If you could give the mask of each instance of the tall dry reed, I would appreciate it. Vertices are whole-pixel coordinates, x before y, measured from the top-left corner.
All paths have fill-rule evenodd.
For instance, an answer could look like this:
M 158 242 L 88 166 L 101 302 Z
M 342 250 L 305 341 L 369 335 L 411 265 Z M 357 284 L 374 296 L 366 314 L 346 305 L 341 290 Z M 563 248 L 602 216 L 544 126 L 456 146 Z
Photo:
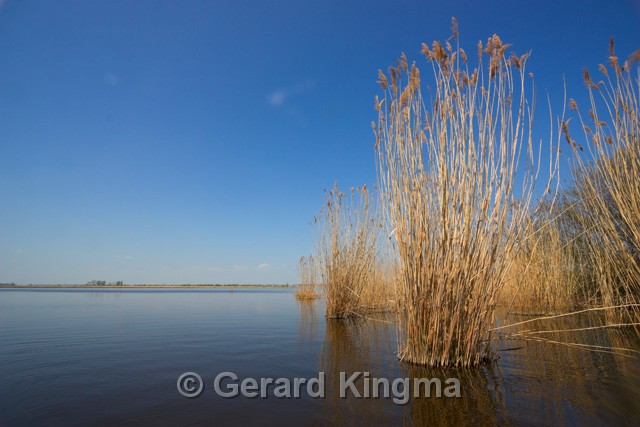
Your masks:
M 321 297 L 317 290 L 319 283 L 318 277 L 319 277 L 319 268 L 317 257 L 311 255 L 307 257 L 301 257 L 298 264 L 298 268 L 301 281 L 295 293 L 295 297 L 299 299 L 315 299 Z
M 593 288 L 593 279 L 590 250 L 585 233 L 579 201 L 565 190 L 559 196 L 543 200 L 537 207 L 527 220 L 524 234 L 529 237 L 524 239 L 509 267 L 507 278 L 499 294 L 499 303 L 513 312 L 532 314 L 544 314 L 557 313 L 589 305 L 595 302 L 596 293 Z
M 378 253 L 373 273 L 366 285 L 362 290 L 359 298 L 360 304 L 360 313 L 383 312 L 392 311 L 395 307 L 395 288 L 397 280 L 397 266 L 382 254 Z
M 404 361 L 429 366 L 470 366 L 479 364 L 489 356 L 488 335 L 494 320 L 497 293 L 506 276 L 509 261 L 519 249 L 538 175 L 541 145 L 535 144 L 532 138 L 533 107 L 525 67 L 528 55 L 507 57 L 508 46 L 494 34 L 485 45 L 478 43 L 477 68 L 469 67 L 467 53 L 461 48 L 436 41 L 430 46 L 423 44 L 422 51 L 432 66 L 433 80 L 430 89 L 431 99 L 423 99 L 420 72 L 415 63 L 409 66 L 405 54 L 387 73 L 379 72 L 379 82 L 385 95 L 375 103 L 380 116 L 374 127 L 379 164 L 379 178 L 383 204 L 396 245 L 400 268 L 398 295 L 398 315 L 399 358 Z M 454 19 L 454 37 L 457 41 L 457 27 Z
M 563 123 L 564 136 L 576 155 L 573 169 L 575 186 L 580 200 L 588 214 L 583 217 L 589 243 L 592 263 L 600 301 L 604 305 L 632 304 L 640 302 L 640 78 L 640 68 L 635 64 L 640 58 L 640 50 L 633 53 L 623 65 L 615 53 L 613 39 L 610 43 L 609 67 L 601 64 L 599 68 L 601 81 L 595 82 L 586 68 L 583 75 L 588 92 L 588 106 L 582 107 L 572 98 L 569 103 L 569 108 L 574 111 L 585 143 L 579 144 L 573 137 L 574 124 L 570 124 L 570 119 Z M 629 320 L 638 319 L 640 314 L 636 308 Z
M 372 198 L 366 186 L 359 188 L 353 188 L 347 193 L 341 192 L 336 184 L 325 196 L 325 206 L 316 217 L 315 221 L 318 226 L 318 249 L 322 271 L 322 279 L 326 300 L 326 315 L 330 318 L 343 318 L 357 316 L 365 310 L 365 304 L 362 299 L 366 289 L 373 283 L 375 278 L 376 256 L 379 225 L 376 219 Z

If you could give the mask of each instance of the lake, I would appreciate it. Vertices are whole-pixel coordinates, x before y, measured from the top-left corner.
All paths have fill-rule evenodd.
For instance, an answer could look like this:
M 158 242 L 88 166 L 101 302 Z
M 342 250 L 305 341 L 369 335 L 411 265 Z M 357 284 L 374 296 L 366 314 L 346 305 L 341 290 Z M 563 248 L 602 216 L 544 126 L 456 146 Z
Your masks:
M 546 343 L 514 341 L 502 342 L 496 347 L 497 361 L 474 370 L 428 369 L 400 364 L 396 358 L 395 326 L 391 315 L 356 321 L 325 320 L 323 302 L 298 303 L 289 289 L 101 289 L 0 289 L 0 426 L 51 425 L 377 425 L 415 425 L 438 424 L 467 425 L 640 425 L 640 359 Z M 344 398 L 340 396 L 341 373 L 347 376 L 363 372 L 353 383 L 362 396 L 367 378 L 388 380 L 426 378 L 444 382 L 451 377 L 459 379 L 460 397 L 413 396 L 404 404 L 395 403 L 394 396 L 358 398 L 349 387 Z M 237 375 L 237 383 L 228 378 L 218 384 L 225 390 L 245 379 L 314 379 L 323 374 L 323 397 L 313 397 L 303 384 L 299 398 L 277 397 L 274 384 L 266 387 L 266 397 L 223 397 L 215 389 L 215 378 L 224 371 Z M 626 330 L 607 329 L 562 335 L 566 341 L 640 349 L 638 336 Z M 199 374 L 205 386 L 198 398 L 186 398 L 178 391 L 178 378 L 187 371 Z M 597 321 L 592 315 L 558 321 L 556 329 L 585 327 Z M 194 381 L 183 382 L 187 391 L 196 389 Z

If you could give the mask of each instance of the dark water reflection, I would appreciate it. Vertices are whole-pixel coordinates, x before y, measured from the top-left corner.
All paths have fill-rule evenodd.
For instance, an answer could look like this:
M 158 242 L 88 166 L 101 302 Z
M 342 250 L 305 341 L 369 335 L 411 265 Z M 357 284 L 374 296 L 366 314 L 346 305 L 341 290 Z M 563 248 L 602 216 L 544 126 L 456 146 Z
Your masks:
M 343 424 L 356 420 L 364 425 L 396 425 L 400 423 L 407 425 L 467 425 L 474 424 L 489 425 L 504 424 L 505 409 L 499 393 L 495 391 L 496 379 L 493 366 L 486 366 L 478 370 L 432 369 L 398 363 L 393 356 L 396 350 L 395 327 L 389 320 L 377 318 L 364 321 L 326 321 L 326 332 L 320 369 L 327 372 L 327 394 L 326 405 L 332 423 Z M 352 373 L 357 371 L 368 371 L 371 378 L 387 378 L 390 383 L 397 378 L 408 378 L 411 385 L 416 378 L 440 379 L 444 389 L 445 380 L 452 377 L 460 379 L 461 398 L 436 397 L 435 392 L 428 398 L 420 391 L 420 397 L 414 398 L 414 389 L 410 392 L 411 400 L 406 404 L 397 404 L 388 399 L 359 399 L 348 393 L 344 400 L 339 395 L 340 372 Z M 356 383 L 358 391 L 363 395 L 365 378 L 361 375 Z M 390 395 L 402 403 L 404 392 L 394 393 L 390 387 Z
M 501 358 L 498 363 L 501 375 L 498 385 L 504 390 L 507 408 L 517 408 L 511 412 L 511 419 L 519 423 L 539 419 L 548 425 L 640 425 L 640 358 L 637 353 L 624 356 L 610 353 L 606 350 L 595 352 L 564 345 L 535 342 L 510 342 L 501 344 L 501 348 L 525 345 L 521 350 L 500 352 Z M 600 329 L 577 332 L 555 333 L 540 335 L 552 340 L 597 346 L 640 349 L 640 341 L 635 333 L 628 329 Z M 605 324 L 604 317 L 589 315 L 523 325 L 521 329 L 542 330 L 563 330 L 594 327 Z M 524 320 L 516 317 L 511 321 Z
M 397 423 L 401 408 L 386 399 L 374 398 L 360 398 L 348 389 L 343 399 L 340 395 L 340 374 L 342 371 L 347 379 L 356 372 L 364 372 L 355 382 L 356 390 L 360 395 L 364 395 L 363 381 L 365 372 L 369 372 L 370 377 L 381 378 L 396 378 L 399 372 L 397 364 L 389 364 L 389 355 L 393 354 L 394 344 L 391 324 L 385 323 L 385 319 L 344 321 L 329 319 L 325 321 L 325 336 L 318 370 L 326 373 L 326 398 L 323 403 L 325 418 L 333 424 L 343 425 L 355 421 L 364 425 L 392 425 Z
M 391 317 L 354 321 L 325 320 L 323 303 L 298 303 L 288 290 L 202 290 L 132 291 L 0 290 L 0 426 L 45 425 L 487 425 L 640 425 L 640 359 L 538 342 L 501 342 L 498 349 L 499 360 L 476 370 L 437 370 L 399 364 L 396 359 L 395 328 Z M 339 397 L 340 373 L 368 372 L 371 378 L 386 378 L 391 383 L 396 378 L 439 378 L 443 382 L 450 377 L 459 378 L 462 398 L 413 397 L 406 405 L 395 404 L 391 398 L 357 398 L 348 391 L 345 398 Z M 325 372 L 325 399 L 312 399 L 303 392 L 300 399 L 256 398 L 221 398 L 213 389 L 213 378 L 222 371 L 232 371 L 240 378 L 313 378 Z M 640 348 L 638 338 L 627 330 L 609 329 L 544 336 L 548 338 L 606 346 Z M 197 399 L 186 399 L 177 392 L 176 379 L 185 371 L 199 372 L 205 382 L 205 392 Z M 570 329 L 601 324 L 602 319 L 592 315 L 557 321 L 527 328 Z M 364 392 L 364 373 L 355 383 L 359 391 Z M 507 318 L 511 323 L 521 318 Z

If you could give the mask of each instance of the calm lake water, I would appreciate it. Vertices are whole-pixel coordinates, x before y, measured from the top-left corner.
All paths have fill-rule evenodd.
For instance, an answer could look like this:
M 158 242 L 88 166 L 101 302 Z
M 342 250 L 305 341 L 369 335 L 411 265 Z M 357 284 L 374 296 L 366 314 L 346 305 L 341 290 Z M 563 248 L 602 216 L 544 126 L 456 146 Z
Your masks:
M 416 425 L 439 424 L 462 425 L 640 425 L 640 359 L 534 342 L 501 342 L 498 361 L 476 370 L 432 370 L 402 365 L 396 361 L 395 327 L 389 319 L 348 322 L 325 319 L 322 303 L 299 304 L 288 289 L 256 290 L 25 290 L 0 289 L 0 426 L 65 425 Z M 368 371 L 371 378 L 439 378 L 443 382 L 452 376 L 460 379 L 461 398 L 414 397 L 405 405 L 395 404 L 391 398 L 358 399 L 348 391 L 345 399 L 339 396 L 339 372 L 349 375 L 361 371 Z M 318 378 L 320 372 L 325 372 L 325 398 L 309 398 L 303 385 L 300 398 L 276 398 L 271 387 L 266 398 L 223 398 L 214 391 L 214 379 L 220 372 L 233 372 L 240 378 Z M 564 336 L 566 341 L 640 349 L 640 343 L 634 335 L 620 330 L 599 330 Z M 177 391 L 177 378 L 184 372 L 197 372 L 206 383 L 199 398 L 187 399 Z M 555 328 L 582 327 L 594 324 L 593 316 L 556 323 Z M 363 382 L 357 382 L 359 392 L 363 392 Z

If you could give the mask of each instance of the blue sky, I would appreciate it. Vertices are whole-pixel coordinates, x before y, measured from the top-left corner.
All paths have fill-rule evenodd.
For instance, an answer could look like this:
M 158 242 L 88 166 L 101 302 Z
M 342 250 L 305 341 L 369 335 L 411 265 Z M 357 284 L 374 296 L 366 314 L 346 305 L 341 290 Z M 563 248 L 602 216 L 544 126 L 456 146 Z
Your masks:
M 35 283 L 82 283 L 95 279 L 143 283 L 296 283 L 296 261 L 313 250 L 311 221 L 322 204 L 323 191 L 336 181 L 344 188 L 376 181 L 371 122 L 375 117 L 372 98 L 378 93 L 377 70 L 394 63 L 402 51 L 424 68 L 419 43 L 449 37 L 451 15 L 459 20 L 462 46 L 473 51 L 477 42 L 497 33 L 519 53 L 533 51 L 528 67 L 534 73 L 538 92 L 538 118 L 547 126 L 546 92 L 558 110 L 562 103 L 562 80 L 565 75 L 569 96 L 579 98 L 583 93 L 582 68 L 606 61 L 609 36 L 615 36 L 621 57 L 640 48 L 640 1 L 439 1 L 360 2 L 328 1 L 63 1 L 0 0 L 0 282 Z

